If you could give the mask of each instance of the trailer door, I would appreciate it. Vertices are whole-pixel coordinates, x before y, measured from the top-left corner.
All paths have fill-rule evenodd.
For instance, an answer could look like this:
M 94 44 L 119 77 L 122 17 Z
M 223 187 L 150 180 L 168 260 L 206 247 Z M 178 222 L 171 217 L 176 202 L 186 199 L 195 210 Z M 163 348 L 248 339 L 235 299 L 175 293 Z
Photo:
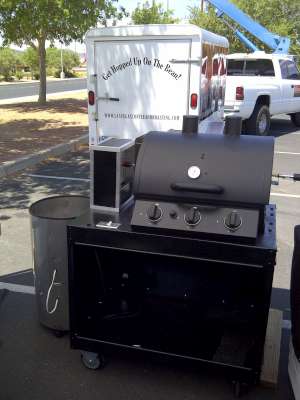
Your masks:
M 108 41 L 96 42 L 95 54 L 97 77 L 97 133 L 98 139 L 103 136 L 110 136 L 128 138 L 134 138 L 153 130 L 168 130 L 173 129 L 180 130 L 182 125 L 182 116 L 189 112 L 190 70 L 191 66 L 189 62 L 191 51 L 191 39 L 177 40 L 150 39 L 148 40 L 138 40 Z M 170 60 L 182 60 L 176 63 Z

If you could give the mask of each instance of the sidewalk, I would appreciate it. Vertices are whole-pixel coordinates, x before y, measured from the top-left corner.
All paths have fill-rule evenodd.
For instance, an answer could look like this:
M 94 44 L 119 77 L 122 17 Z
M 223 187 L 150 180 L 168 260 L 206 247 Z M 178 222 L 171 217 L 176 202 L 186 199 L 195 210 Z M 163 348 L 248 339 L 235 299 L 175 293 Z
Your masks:
M 34 102 L 26 102 L 11 104 L 0 105 L 0 177 L 16 172 L 21 169 L 28 167 L 49 157 L 59 155 L 72 149 L 78 144 L 87 143 L 87 138 L 88 124 L 87 117 L 86 92 L 73 94 L 49 95 L 49 100 L 45 106 L 41 106 Z

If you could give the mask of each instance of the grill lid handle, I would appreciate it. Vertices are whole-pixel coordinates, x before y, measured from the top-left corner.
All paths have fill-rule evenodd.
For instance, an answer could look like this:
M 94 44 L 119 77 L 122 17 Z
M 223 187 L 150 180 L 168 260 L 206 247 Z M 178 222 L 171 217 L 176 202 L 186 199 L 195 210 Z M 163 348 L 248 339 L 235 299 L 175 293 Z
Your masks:
M 198 193 L 216 194 L 220 194 L 224 193 L 224 189 L 222 186 L 211 184 L 205 184 L 197 185 L 197 186 L 185 183 L 171 183 L 171 189 L 175 191 L 184 191 Z

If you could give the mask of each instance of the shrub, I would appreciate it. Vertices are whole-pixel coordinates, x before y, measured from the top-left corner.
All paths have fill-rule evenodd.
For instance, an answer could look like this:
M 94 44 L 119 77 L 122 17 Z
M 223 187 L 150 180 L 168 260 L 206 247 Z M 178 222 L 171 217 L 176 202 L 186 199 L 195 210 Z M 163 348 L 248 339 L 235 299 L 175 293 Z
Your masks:
M 60 77 L 61 65 L 61 50 L 54 47 L 47 49 L 47 69 L 55 71 L 54 76 L 56 77 Z M 80 62 L 80 58 L 79 58 L 78 54 L 73 51 L 69 50 L 63 49 L 62 54 L 63 52 L 63 67 L 66 77 L 74 77 L 74 73 L 72 76 L 72 68 L 79 66 Z
M 9 48 L 0 48 L 0 74 L 3 75 L 5 81 L 10 81 L 12 80 L 12 76 L 15 70 L 17 62 L 17 56 L 15 51 Z
M 65 73 L 65 77 L 68 78 L 72 78 L 77 77 L 77 75 L 70 71 L 64 71 Z M 57 70 L 54 75 L 54 77 L 59 78 L 60 78 L 61 70 Z
M 19 80 L 23 79 L 24 75 L 23 71 L 17 71 L 15 75 L 18 80 Z
M 32 71 L 37 71 L 39 68 L 38 54 L 36 50 L 30 47 L 28 47 L 24 52 L 22 55 L 22 61 L 25 67 L 26 68 Z

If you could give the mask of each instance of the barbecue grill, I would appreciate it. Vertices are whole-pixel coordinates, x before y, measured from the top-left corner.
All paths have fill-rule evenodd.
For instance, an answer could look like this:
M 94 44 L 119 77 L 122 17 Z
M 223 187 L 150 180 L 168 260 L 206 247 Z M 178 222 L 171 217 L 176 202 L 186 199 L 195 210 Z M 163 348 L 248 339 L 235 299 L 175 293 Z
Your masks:
M 236 384 L 257 382 L 260 376 L 276 254 L 276 208 L 269 203 L 274 146 L 273 138 L 240 136 L 238 130 L 225 129 L 226 135 L 210 134 L 197 135 L 198 120 L 185 119 L 183 132 L 152 132 L 146 135 L 140 148 L 135 169 L 134 188 L 135 199 L 118 214 L 94 210 L 69 224 L 68 231 L 69 254 L 71 346 L 82 350 L 84 364 L 90 368 L 103 367 L 103 353 L 106 348 L 135 351 L 194 361 L 223 370 Z
M 264 233 L 265 207 L 269 203 L 272 174 L 274 147 L 274 139 L 270 137 L 263 137 L 232 135 L 203 134 L 180 132 L 150 132 L 145 138 L 138 157 L 135 175 L 134 190 L 136 200 L 131 224 L 136 228 L 171 230 L 204 237 L 213 236 L 255 241 L 259 233 Z

